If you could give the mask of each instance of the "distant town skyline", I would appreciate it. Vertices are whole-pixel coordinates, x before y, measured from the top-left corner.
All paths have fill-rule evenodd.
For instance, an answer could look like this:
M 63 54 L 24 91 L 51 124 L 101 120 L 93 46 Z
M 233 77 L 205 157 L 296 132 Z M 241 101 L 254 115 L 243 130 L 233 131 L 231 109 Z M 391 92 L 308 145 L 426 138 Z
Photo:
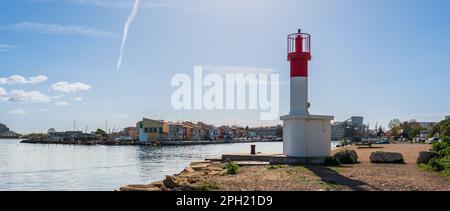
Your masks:
M 171 96 L 175 88 L 171 86 L 171 78 L 178 73 L 193 75 L 194 65 L 215 66 L 219 72 L 273 72 L 280 75 L 280 116 L 289 113 L 289 64 L 286 60 L 286 36 L 300 28 L 312 35 L 312 56 L 309 86 L 311 113 L 334 115 L 336 121 L 343 121 L 353 116 L 364 116 L 364 124 L 387 126 L 389 121 L 395 118 L 405 121 L 412 119 L 423 122 L 438 122 L 450 114 L 450 98 L 446 97 L 450 89 L 450 27 L 450 2 L 443 0 L 422 1 L 418 0 L 379 1 L 337 0 L 214 0 L 140 0 L 139 8 L 133 8 L 135 0 L 110 0 L 92 1 L 70 0 L 0 0 L 0 114 L 0 122 L 18 133 L 43 132 L 51 128 L 58 130 L 72 130 L 74 121 L 79 130 L 103 128 L 108 120 L 108 128 L 123 128 L 134 125 L 143 118 L 162 119 L 173 121 L 201 121 L 217 125 L 238 125 L 254 127 L 281 124 L 280 120 L 260 121 L 260 110 L 174 110 L 171 105 Z

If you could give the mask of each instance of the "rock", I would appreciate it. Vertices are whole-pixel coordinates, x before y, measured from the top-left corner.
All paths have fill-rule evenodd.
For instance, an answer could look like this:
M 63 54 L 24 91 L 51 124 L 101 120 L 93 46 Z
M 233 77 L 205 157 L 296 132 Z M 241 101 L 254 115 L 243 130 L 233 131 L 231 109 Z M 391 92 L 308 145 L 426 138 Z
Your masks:
M 425 151 L 421 151 L 423 152 L 420 152 L 419 156 L 416 161 L 417 164 L 428 164 L 431 159 L 437 156 L 437 154 L 433 152 Z
M 198 176 L 192 176 L 188 178 L 187 179 L 188 183 L 192 184 L 197 183 L 203 180 L 201 179 L 204 177 L 200 176 L 196 175 Z
M 175 188 L 177 188 L 184 185 L 189 185 L 188 179 L 186 178 L 179 177 L 175 176 L 166 176 L 166 178 L 163 182 L 163 183 L 165 187 L 170 189 Z
M 177 188 L 174 189 L 174 191 L 180 191 L 184 192 L 189 191 L 197 191 L 197 188 L 194 187 L 189 185 L 185 185 L 181 186 Z
M 163 182 L 164 181 L 157 181 L 150 184 L 151 185 L 155 187 L 160 188 L 162 190 L 166 189 L 165 188 L 165 186 Z
M 161 191 L 161 189 L 152 185 L 128 185 L 120 188 L 120 191 L 152 191 Z
M 228 175 L 227 170 L 225 169 L 221 171 L 219 175 L 222 176 L 224 176 Z
M 340 162 L 342 164 L 353 164 L 357 162 L 358 160 L 358 156 L 356 152 L 357 151 L 347 149 L 337 152 L 334 156 L 334 158 Z
M 375 152 L 372 152 L 370 156 L 370 161 L 373 163 L 403 163 L 403 156 L 401 153 L 393 152 L 386 152 L 379 151 Z
M 215 176 L 220 175 L 222 170 L 218 171 L 215 170 L 210 172 L 209 171 L 208 175 L 213 176 Z
M 183 172 L 190 173 L 195 173 L 196 172 L 192 167 L 188 166 L 188 168 L 187 166 Z

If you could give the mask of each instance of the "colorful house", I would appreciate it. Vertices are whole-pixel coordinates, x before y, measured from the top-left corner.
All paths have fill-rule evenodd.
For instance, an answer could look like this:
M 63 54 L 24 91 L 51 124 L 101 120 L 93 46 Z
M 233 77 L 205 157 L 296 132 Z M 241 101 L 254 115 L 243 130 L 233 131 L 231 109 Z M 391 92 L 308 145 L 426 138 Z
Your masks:
M 139 141 L 142 143 L 155 142 L 159 141 L 166 140 L 169 133 L 169 123 L 165 121 L 161 120 L 156 120 L 148 119 L 144 118 L 143 120 L 137 123 L 137 127 L 139 131 Z
M 221 140 L 233 140 L 235 136 L 235 130 L 233 128 L 226 126 L 222 126 L 218 128 L 218 139 Z
M 183 124 L 179 123 L 169 123 L 169 133 L 167 137 L 167 141 L 180 141 L 184 139 L 184 129 Z
M 191 122 L 183 122 L 184 132 L 184 140 L 193 141 L 199 141 L 201 140 L 200 131 L 201 130 L 200 127 L 195 124 Z
M 200 136 L 202 139 L 203 140 L 217 140 L 218 132 L 216 128 L 212 125 L 209 125 L 202 122 L 198 122 L 197 125 L 198 126 L 200 127 Z

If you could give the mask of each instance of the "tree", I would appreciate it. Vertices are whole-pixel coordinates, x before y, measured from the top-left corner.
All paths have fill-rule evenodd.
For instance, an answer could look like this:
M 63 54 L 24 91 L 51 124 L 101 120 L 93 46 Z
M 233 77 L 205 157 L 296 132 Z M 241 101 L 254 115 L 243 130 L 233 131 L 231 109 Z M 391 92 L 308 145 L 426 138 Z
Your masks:
M 391 136 L 395 137 L 400 135 L 401 129 L 401 121 L 398 119 L 394 119 L 389 122 L 388 127 L 390 128 L 391 132 Z
M 391 128 L 391 130 L 396 128 L 397 127 L 401 125 L 401 121 L 398 119 L 393 119 L 389 122 L 388 126 L 390 130 Z
M 102 136 L 106 136 L 107 134 L 104 130 L 100 129 L 97 129 L 95 133 L 95 135 Z
M 380 138 L 383 134 L 384 136 L 384 132 L 381 126 L 380 126 L 377 133 L 377 137 Z
M 450 119 L 446 119 L 448 120 L 444 120 L 437 124 L 432 128 L 430 136 L 435 136 L 439 135 L 440 136 L 445 135 L 450 136 Z

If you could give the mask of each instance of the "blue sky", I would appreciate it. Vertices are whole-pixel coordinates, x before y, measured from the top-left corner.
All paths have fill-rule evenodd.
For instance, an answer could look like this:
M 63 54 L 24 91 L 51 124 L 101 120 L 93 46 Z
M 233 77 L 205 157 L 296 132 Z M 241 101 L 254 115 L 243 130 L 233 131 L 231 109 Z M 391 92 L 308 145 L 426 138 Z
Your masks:
M 260 121 L 258 111 L 178 111 L 171 109 L 170 98 L 174 88 L 170 86 L 171 78 L 178 73 L 193 74 L 194 65 L 217 65 L 238 67 L 267 68 L 278 70 L 281 82 L 289 82 L 289 65 L 286 60 L 286 35 L 300 28 L 312 34 L 313 59 L 311 63 L 309 88 L 311 113 L 334 115 L 336 120 L 344 120 L 353 115 L 362 115 L 372 128 L 376 123 L 386 125 L 392 117 L 403 120 L 438 121 L 450 113 L 450 82 L 450 2 L 446 0 L 313 0 L 141 0 L 139 12 L 131 25 L 120 71 L 116 69 L 124 24 L 131 11 L 133 0 L 0 0 L 0 95 L 9 96 L 7 100 L 0 101 L 0 122 L 19 132 L 45 131 L 52 127 L 58 130 L 72 129 L 74 119 L 77 128 L 82 129 L 87 125 L 89 130 L 104 126 L 107 119 L 110 128 L 132 126 L 142 117 L 173 120 L 200 120 L 217 124 L 235 124 L 255 126 L 276 124 L 280 121 Z M 281 83 L 280 114 L 289 113 L 289 85 Z M 16 74 L 24 78 L 7 78 Z

